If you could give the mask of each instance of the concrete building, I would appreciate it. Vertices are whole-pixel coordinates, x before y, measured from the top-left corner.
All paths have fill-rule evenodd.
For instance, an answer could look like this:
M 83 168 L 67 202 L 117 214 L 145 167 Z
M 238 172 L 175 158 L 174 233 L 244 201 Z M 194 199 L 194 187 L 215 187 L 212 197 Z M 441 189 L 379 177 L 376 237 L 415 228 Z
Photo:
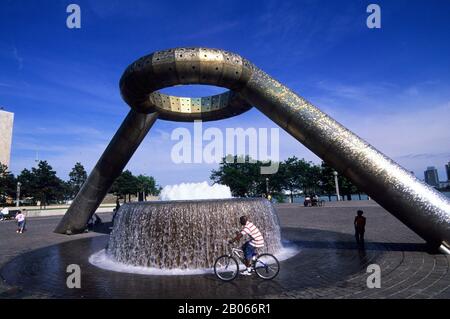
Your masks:
M 9 167 L 10 163 L 10 159 L 12 138 L 14 115 L 13 113 L 5 111 L 0 107 L 0 163 L 5 165 Z
M 429 167 L 426 168 L 428 169 L 424 172 L 425 182 L 429 185 L 435 187 L 439 187 L 439 181 L 437 169 L 433 166 Z

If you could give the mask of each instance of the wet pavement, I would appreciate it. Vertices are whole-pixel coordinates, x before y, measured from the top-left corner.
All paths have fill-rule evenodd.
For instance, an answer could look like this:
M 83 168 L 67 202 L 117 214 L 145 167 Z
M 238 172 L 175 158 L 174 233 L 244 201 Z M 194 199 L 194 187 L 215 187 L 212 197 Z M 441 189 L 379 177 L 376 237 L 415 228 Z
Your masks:
M 211 274 L 175 276 L 162 276 L 121 273 L 100 269 L 87 262 L 90 255 L 106 246 L 110 224 L 106 223 L 94 232 L 72 236 L 51 233 L 60 218 L 30 218 L 28 222 L 28 232 L 16 235 L 14 222 L 0 222 L 0 275 L 3 281 L 0 285 L 0 298 L 446 298 L 450 297 L 449 256 L 428 253 L 425 243 L 411 231 L 372 201 L 334 203 L 322 208 L 307 208 L 294 204 L 282 204 L 276 206 L 282 227 L 282 238 L 294 243 L 301 248 L 297 255 L 281 263 L 280 275 L 271 281 L 265 281 L 255 276 L 249 277 L 241 276 L 231 283 L 224 283 Z M 367 218 L 366 247 L 364 251 L 358 249 L 354 241 L 352 224 L 355 211 L 361 207 Z M 67 276 L 66 267 L 70 264 L 78 264 L 81 268 L 81 289 L 69 289 L 66 285 Z M 381 289 L 368 289 L 366 282 L 369 275 L 366 271 L 369 264 L 378 264 L 381 268 Z M 110 218 L 110 214 L 105 214 L 101 217 L 107 222 Z

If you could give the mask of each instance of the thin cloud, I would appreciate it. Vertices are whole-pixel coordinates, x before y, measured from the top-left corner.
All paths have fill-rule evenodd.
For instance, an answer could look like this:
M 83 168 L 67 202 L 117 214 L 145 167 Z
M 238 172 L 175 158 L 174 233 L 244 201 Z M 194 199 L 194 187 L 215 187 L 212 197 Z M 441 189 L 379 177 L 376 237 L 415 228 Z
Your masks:
M 12 53 L 13 57 L 16 61 L 18 64 L 18 69 L 21 70 L 23 69 L 23 63 L 24 59 L 20 56 L 17 48 L 15 47 L 13 47 L 13 49 Z

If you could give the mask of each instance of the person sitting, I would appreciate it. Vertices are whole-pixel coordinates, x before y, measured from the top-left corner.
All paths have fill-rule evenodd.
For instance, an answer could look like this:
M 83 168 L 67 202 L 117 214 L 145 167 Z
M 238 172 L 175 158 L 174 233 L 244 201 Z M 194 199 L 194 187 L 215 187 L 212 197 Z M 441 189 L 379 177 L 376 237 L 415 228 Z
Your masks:
M 102 219 L 95 213 L 94 214 L 95 219 L 94 226 L 96 226 L 102 223 Z
M 95 226 L 97 226 L 102 223 L 102 221 L 100 217 L 95 213 L 94 213 L 89 220 L 87 224 L 86 230 L 85 231 L 87 232 L 94 229 Z
M 9 218 L 9 211 L 8 206 L 7 208 L 6 206 L 2 208 L 0 212 L 0 220 L 5 220 Z
M 317 195 L 313 195 L 311 201 L 311 206 L 318 206 L 318 201 L 319 199 Z
M 304 202 L 304 206 L 307 207 L 311 205 L 311 199 L 309 195 L 306 195 Z

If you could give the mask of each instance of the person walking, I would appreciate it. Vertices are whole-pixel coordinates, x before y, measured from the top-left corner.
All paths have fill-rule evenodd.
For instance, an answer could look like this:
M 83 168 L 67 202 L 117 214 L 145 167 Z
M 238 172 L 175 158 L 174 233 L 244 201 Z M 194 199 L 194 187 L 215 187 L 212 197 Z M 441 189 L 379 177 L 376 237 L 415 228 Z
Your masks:
M 25 225 L 25 215 L 19 210 L 15 217 L 15 220 L 16 218 L 18 225 L 18 229 L 17 227 L 16 233 L 23 233 Z

